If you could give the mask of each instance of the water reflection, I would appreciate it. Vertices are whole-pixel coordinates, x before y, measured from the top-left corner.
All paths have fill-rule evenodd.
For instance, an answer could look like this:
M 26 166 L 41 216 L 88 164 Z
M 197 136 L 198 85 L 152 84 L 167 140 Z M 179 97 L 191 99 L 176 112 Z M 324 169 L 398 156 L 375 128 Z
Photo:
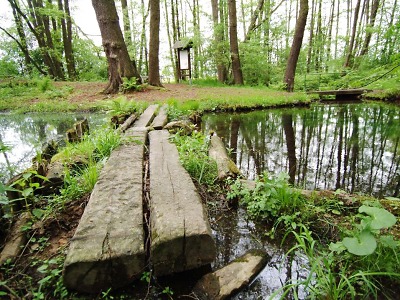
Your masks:
M 203 117 L 203 131 L 214 130 L 224 141 L 226 146 L 232 149 L 232 158 L 247 177 L 251 179 L 265 171 L 275 174 L 283 171 L 289 173 L 292 182 L 298 186 L 310 189 L 342 189 L 352 193 L 361 192 L 378 196 L 399 196 L 400 184 L 400 131 L 400 109 L 395 106 L 372 104 L 367 105 L 353 104 L 344 105 L 320 105 L 309 108 L 278 109 L 239 114 L 229 114 L 207 115 Z
M 247 219 L 247 215 L 243 208 L 236 210 L 227 210 L 222 213 L 216 211 L 214 216 L 211 211 L 211 224 L 216 242 L 217 250 L 217 257 L 212 269 L 217 269 L 226 265 L 231 261 L 239 257 L 251 249 L 262 249 L 266 250 L 270 258 L 266 266 L 251 284 L 231 299 L 268 299 L 275 294 L 277 300 L 281 294 L 279 290 L 287 283 L 306 278 L 309 272 L 307 268 L 308 263 L 304 256 L 298 254 L 293 257 L 289 257 L 285 256 L 285 248 L 267 238 L 265 234 L 268 229 L 263 225 L 258 225 Z M 296 291 L 300 300 L 306 298 L 306 294 L 304 290 Z
M 31 160 L 41 148 L 46 141 L 53 140 L 64 141 L 65 133 L 76 121 L 87 117 L 91 128 L 103 124 L 107 121 L 104 115 L 78 113 L 80 114 L 61 114 L 37 113 L 35 114 L 0 114 L 0 147 L 6 146 L 11 149 L 4 152 L 0 152 L 0 181 L 4 182 L 17 173 L 31 165 Z

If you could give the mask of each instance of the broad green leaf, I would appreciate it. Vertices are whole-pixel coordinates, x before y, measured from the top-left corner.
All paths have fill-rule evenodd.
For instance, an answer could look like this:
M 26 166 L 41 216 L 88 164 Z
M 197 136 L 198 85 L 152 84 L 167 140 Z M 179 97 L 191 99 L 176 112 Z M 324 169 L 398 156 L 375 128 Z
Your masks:
M 391 235 L 386 235 L 388 236 L 380 236 L 380 242 L 385 246 L 393 249 L 397 248 L 398 244 Z
M 377 243 L 375 237 L 368 231 L 362 231 L 359 237 L 347 237 L 343 239 L 343 244 L 347 249 L 350 253 L 361 256 L 369 255 L 373 253 L 377 247 Z
M 370 225 L 372 230 L 377 229 L 388 228 L 394 225 L 397 221 L 395 216 L 391 213 L 383 208 L 371 207 L 363 205 L 359 208 L 359 212 L 364 213 L 368 215 L 372 218 L 371 224 Z

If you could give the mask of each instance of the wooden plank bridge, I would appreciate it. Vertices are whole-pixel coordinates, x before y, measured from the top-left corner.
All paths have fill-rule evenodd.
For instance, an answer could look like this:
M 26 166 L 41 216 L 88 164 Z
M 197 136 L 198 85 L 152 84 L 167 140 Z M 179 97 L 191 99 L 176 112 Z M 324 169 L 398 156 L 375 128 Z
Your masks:
M 364 93 L 372 91 L 371 90 L 365 89 L 341 89 L 339 90 L 320 90 L 316 91 L 316 90 L 312 91 L 308 91 L 307 94 L 318 94 L 320 98 L 321 99 L 325 99 L 329 98 L 333 96 L 335 97 L 335 100 L 340 100 L 359 99 Z

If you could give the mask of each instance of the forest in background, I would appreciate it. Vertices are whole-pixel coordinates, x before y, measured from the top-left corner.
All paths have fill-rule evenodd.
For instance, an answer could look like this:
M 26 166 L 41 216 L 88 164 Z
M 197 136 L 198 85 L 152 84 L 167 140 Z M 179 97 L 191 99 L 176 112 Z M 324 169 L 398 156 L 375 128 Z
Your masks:
M 192 45 L 192 74 L 194 79 L 217 78 L 220 82 L 253 85 L 264 85 L 283 88 L 285 83 L 283 79 L 288 67 L 296 35 L 296 22 L 301 15 L 301 6 L 306 9 L 306 22 L 295 67 L 297 78 L 301 75 L 302 80 L 296 80 L 296 89 L 309 88 L 319 88 L 321 83 L 326 83 L 338 88 L 349 87 L 361 87 L 382 76 L 392 78 L 384 88 L 399 88 L 400 10 L 397 0 L 307 0 L 272 1 L 268 0 L 220 0 L 200 1 L 196 0 L 132 1 L 123 0 L 119 1 L 93 1 L 93 3 L 108 3 L 116 6 L 125 44 L 134 67 L 142 77 L 149 75 L 152 67 L 156 66 L 161 78 L 173 78 L 178 82 L 177 53 L 173 48 L 175 41 L 182 40 Z M 102 48 L 95 45 L 75 23 L 71 13 L 79 3 L 72 0 L 2 0 L 13 11 L 7 22 L 0 18 L 0 77 L 21 76 L 29 77 L 48 76 L 58 80 L 104 80 L 108 78 L 107 62 Z M 151 35 L 151 11 L 158 13 L 160 25 Z M 156 31 L 161 35 L 161 51 L 152 46 L 151 39 Z M 154 62 L 148 61 L 153 52 L 161 62 L 161 70 Z M 243 79 L 235 80 L 235 71 L 238 67 Z M 346 74 L 351 74 L 353 80 L 343 79 Z M 309 83 L 306 88 L 304 78 L 308 78 Z M 237 42 L 237 49 L 232 48 Z

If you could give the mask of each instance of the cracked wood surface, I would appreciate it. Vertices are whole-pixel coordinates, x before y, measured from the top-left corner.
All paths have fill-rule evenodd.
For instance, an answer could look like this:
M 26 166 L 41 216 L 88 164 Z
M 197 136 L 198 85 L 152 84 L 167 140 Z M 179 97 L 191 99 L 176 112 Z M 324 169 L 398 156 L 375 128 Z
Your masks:
M 150 188 L 151 258 L 156 276 L 165 275 L 192 269 L 211 263 L 215 258 L 216 252 L 215 245 L 206 213 L 200 197 L 189 175 L 179 162 L 179 156 L 176 147 L 168 141 L 169 135 L 167 130 L 149 132 L 150 146 Z
M 143 179 L 142 175 L 144 148 L 147 135 L 147 131 L 132 131 L 128 133 L 134 140 L 114 150 L 102 171 L 91 195 L 90 199 L 74 236 L 71 241 L 70 246 L 64 266 L 64 282 L 67 287 L 84 292 L 97 292 L 106 287 L 120 287 L 125 285 L 141 275 L 145 267 L 145 260 L 142 199 L 142 191 Z

